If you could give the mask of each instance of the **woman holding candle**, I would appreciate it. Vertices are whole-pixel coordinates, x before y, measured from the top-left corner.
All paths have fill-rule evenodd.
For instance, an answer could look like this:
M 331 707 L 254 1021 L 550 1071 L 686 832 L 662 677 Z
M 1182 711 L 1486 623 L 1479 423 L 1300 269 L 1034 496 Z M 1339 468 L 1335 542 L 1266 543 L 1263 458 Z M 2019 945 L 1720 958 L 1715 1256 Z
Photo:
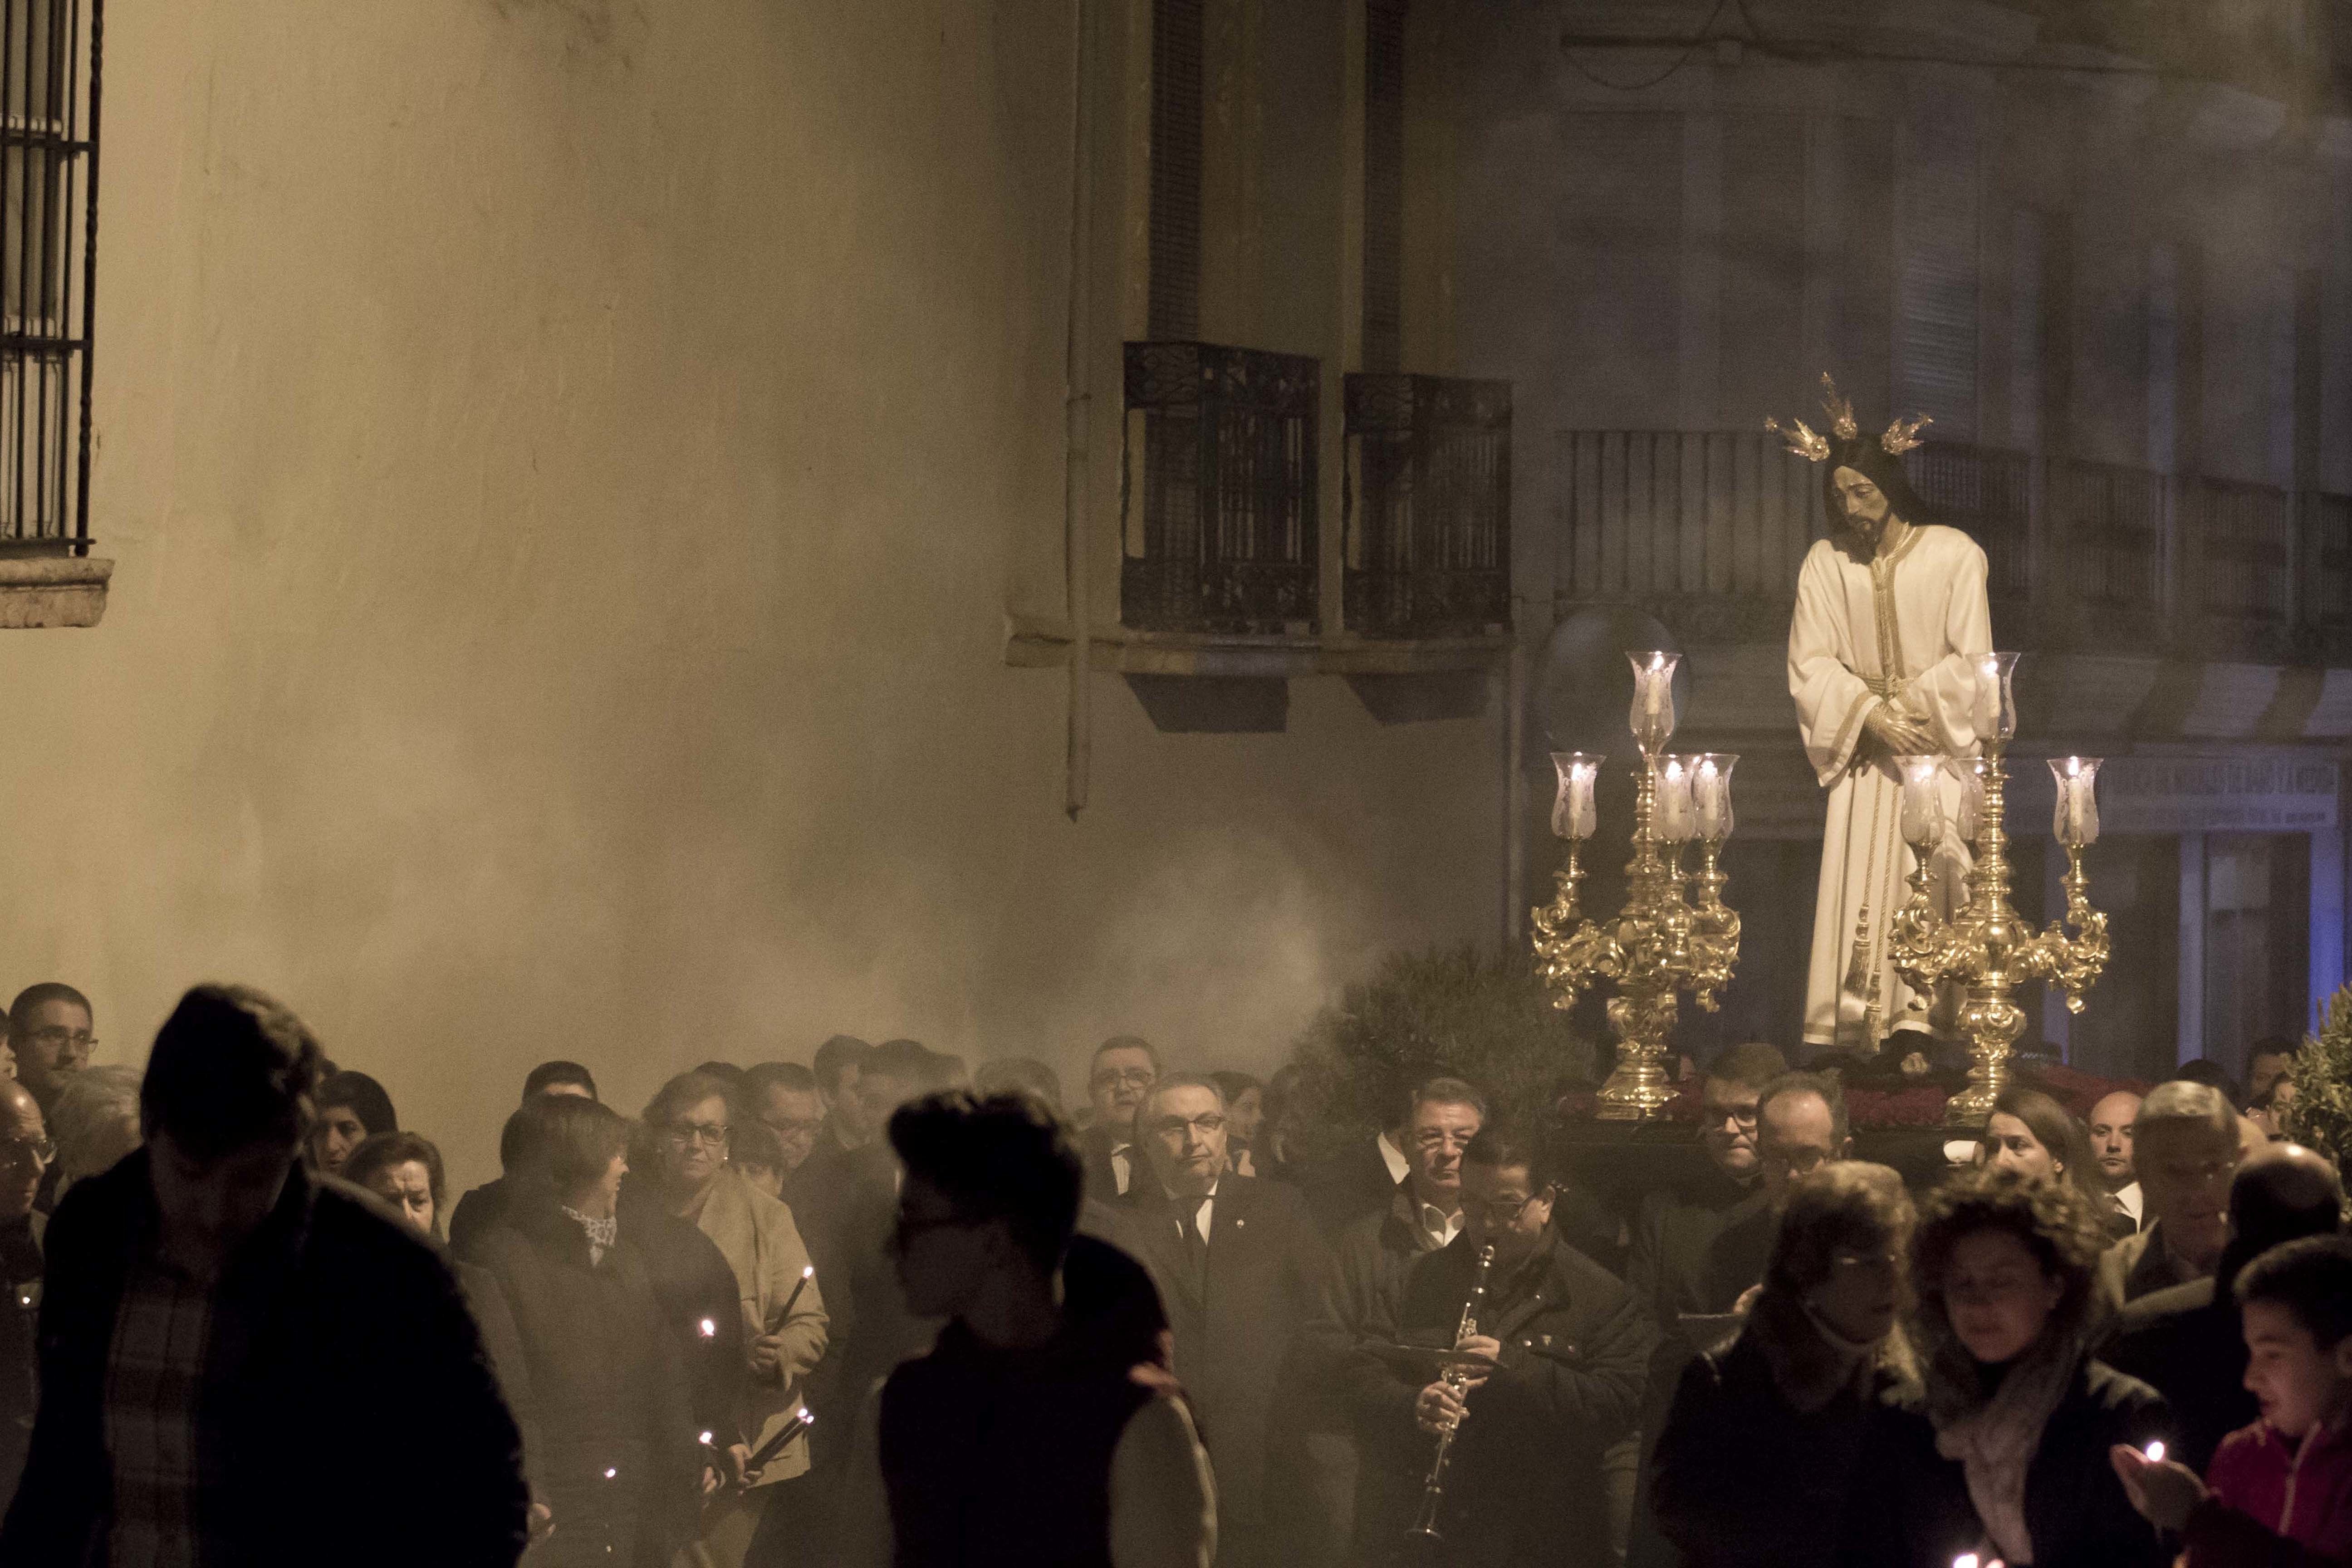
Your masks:
M 1867 1162 L 1835 1162 L 1797 1179 L 1790 1190 L 1760 1292 L 1735 1338 L 1703 1353 L 1684 1371 L 1653 1459 L 1651 1500 L 1660 1530 L 1682 1552 L 1685 1568 L 1788 1568 L 1832 1562 L 1850 1487 L 1879 1400 L 1916 1383 L 1916 1367 L 1896 1321 L 1905 1300 L 1903 1261 L 1914 1215 L 1896 1172 Z
M 755 1187 L 727 1163 L 736 1118 L 733 1099 L 725 1081 L 697 1070 L 671 1079 L 644 1112 L 660 1197 L 670 1213 L 699 1228 L 725 1257 L 738 1282 L 748 1362 L 742 1384 L 740 1432 L 720 1435 L 717 1446 L 732 1450 L 737 1463 L 782 1428 L 802 1405 L 802 1383 L 825 1352 L 829 1325 L 821 1292 L 790 1207 Z M 778 1484 L 806 1473 L 809 1461 L 805 1436 L 793 1440 L 746 1492 L 725 1492 L 706 1510 L 702 1542 L 706 1554 L 720 1568 L 740 1565 Z
M 1838 1561 L 1842 1568 L 1946 1568 L 1962 1552 L 2038 1568 L 2160 1568 L 2168 1556 L 2156 1532 L 2132 1509 L 2107 1456 L 2119 1442 L 2138 1447 L 2170 1436 L 2168 1411 L 2155 1391 L 2089 1357 L 2096 1303 L 2092 1282 L 2105 1233 L 2095 1209 L 2072 1184 L 2030 1179 L 2013 1171 L 1986 1168 L 1958 1174 L 1927 1198 L 1909 1254 L 1918 1299 L 1911 1327 L 1923 1365 L 1922 1394 L 1878 1412 L 1851 1496 Z

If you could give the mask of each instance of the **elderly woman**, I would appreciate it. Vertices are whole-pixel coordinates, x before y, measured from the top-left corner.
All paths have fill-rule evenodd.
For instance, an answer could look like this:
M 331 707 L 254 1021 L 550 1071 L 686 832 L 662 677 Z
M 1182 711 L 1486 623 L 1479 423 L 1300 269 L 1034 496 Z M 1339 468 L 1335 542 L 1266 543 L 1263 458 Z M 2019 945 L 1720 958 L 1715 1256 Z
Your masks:
M 1987 1167 L 1957 1174 L 1926 1199 L 1911 1247 L 1911 1277 L 1917 1297 L 1911 1334 L 1924 1370 L 1922 1396 L 1880 1409 L 1852 1490 L 1838 1561 L 1845 1568 L 1946 1568 L 1964 1553 L 2040 1568 L 2161 1568 L 2169 1556 L 2154 1530 L 2135 1513 L 2108 1459 L 2113 1446 L 2170 1438 L 2168 1412 L 2155 1391 L 2089 1357 L 2095 1314 L 2094 1268 L 2105 1237 L 2100 1217 L 2074 1186 Z
M 2077 1188 L 2099 1215 L 2112 1240 L 2133 1233 L 2134 1226 L 2108 1198 L 2086 1129 L 2067 1108 L 2047 1094 L 2021 1087 L 2011 1087 L 1997 1099 L 1981 1143 L 1985 1165 L 2012 1170 L 2037 1179 L 2064 1182 Z
M 654 1161 L 654 1183 L 664 1208 L 709 1237 L 736 1277 L 748 1354 L 740 1385 L 740 1422 L 718 1441 L 731 1449 L 737 1465 L 781 1430 L 803 1403 L 803 1381 L 824 1354 L 828 1328 L 821 1289 L 790 1208 L 730 1168 L 727 1160 L 739 1118 L 731 1089 L 724 1079 L 698 1070 L 671 1079 L 647 1105 L 643 1121 Z M 809 1463 L 805 1436 L 796 1438 L 750 1479 L 751 1485 L 705 1510 L 702 1548 L 717 1568 L 739 1568 L 778 1484 L 806 1473 Z
M 1687 1568 L 1770 1568 L 1832 1561 L 1840 1520 L 1874 1411 L 1885 1395 L 1914 1385 L 1916 1372 L 1896 1319 L 1906 1303 L 1903 1262 L 1915 1216 L 1897 1173 L 1881 1164 L 1840 1163 L 1822 1165 L 1791 1184 L 1759 1295 L 1736 1337 L 1703 1353 L 1685 1370 L 1654 1453 L 1651 1499 L 1661 1531 L 1681 1549 Z
M 60 1199 L 74 1182 L 103 1173 L 142 1143 L 140 1107 L 141 1072 L 122 1065 L 88 1068 L 69 1078 L 47 1113 L 48 1131 L 56 1148 L 52 1199 Z
M 536 1492 L 551 1510 L 553 1529 L 533 1562 L 550 1567 L 663 1568 L 695 1534 L 702 1465 L 686 1393 L 677 1342 L 668 1331 L 644 1260 L 619 1224 L 615 1205 L 626 1161 L 627 1124 L 608 1108 L 582 1097 L 544 1097 L 530 1108 L 541 1156 L 506 1218 L 479 1246 L 480 1261 L 512 1311 L 538 1411 L 535 1432 L 526 1436 Z

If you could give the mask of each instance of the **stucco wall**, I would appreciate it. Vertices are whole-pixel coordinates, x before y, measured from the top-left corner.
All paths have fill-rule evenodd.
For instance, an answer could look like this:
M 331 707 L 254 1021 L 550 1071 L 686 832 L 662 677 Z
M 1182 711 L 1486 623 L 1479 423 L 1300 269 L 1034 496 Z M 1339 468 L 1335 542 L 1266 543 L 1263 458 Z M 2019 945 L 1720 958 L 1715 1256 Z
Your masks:
M 1097 676 L 1094 806 L 1075 826 L 1060 814 L 1064 678 L 1003 665 L 1006 588 L 1060 531 L 1062 298 L 1068 189 L 1067 9 L 1025 2 L 447 0 L 323 7 L 284 0 L 114 0 L 108 17 L 94 529 L 120 566 L 102 628 L 9 637 L 12 743 L 0 748 L 0 791 L 16 804 L 0 945 L 16 981 L 67 977 L 97 997 L 102 1059 L 134 1060 L 183 984 L 215 975 L 277 989 L 477 1180 L 527 1066 L 555 1054 L 586 1059 L 630 1110 L 670 1070 L 706 1057 L 803 1057 L 829 1031 L 914 1036 L 969 1056 L 1034 1051 L 1074 1077 L 1094 1038 L 1139 1030 L 1202 1065 L 1269 1065 L 1312 1006 L 1385 945 L 1488 936 L 1496 921 L 1499 817 L 1493 720 L 1379 727 L 1336 679 L 1296 681 L 1286 735 L 1160 735 L 1117 679 Z

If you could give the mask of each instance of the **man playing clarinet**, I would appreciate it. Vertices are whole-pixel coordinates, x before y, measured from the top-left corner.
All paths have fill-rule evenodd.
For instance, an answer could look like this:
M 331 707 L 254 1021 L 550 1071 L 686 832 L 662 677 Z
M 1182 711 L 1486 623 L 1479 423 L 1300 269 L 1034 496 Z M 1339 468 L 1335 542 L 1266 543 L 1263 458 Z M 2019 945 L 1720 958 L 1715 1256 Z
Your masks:
M 1368 1568 L 1430 1561 L 1466 1568 L 1603 1568 L 1613 1563 L 1630 1506 L 1630 1471 L 1614 1499 L 1604 1477 L 1604 1453 L 1631 1434 L 1655 1334 L 1647 1316 L 1614 1276 L 1558 1239 L 1550 1226 L 1557 1188 L 1544 1150 L 1508 1126 L 1486 1126 L 1462 1156 L 1463 1230 L 1445 1248 L 1416 1258 L 1374 1303 L 1345 1373 L 1364 1467 L 1379 1479 L 1361 1489 L 1354 1559 Z M 1417 1533 L 1441 1432 L 1458 1422 L 1435 1500 L 1435 1539 Z M 1474 1331 L 1464 1335 L 1465 1308 L 1478 1286 L 1480 1254 L 1494 1247 Z

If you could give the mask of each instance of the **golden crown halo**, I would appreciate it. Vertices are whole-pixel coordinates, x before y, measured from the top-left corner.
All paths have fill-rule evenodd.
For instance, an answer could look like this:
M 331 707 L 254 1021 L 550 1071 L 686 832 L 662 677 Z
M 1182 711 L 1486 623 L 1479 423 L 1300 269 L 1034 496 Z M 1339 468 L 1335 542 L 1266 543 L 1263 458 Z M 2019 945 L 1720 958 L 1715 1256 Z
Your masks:
M 1765 420 L 1766 429 L 1783 437 L 1792 454 L 1818 463 L 1830 459 L 1832 450 L 1829 439 L 1801 420 L 1791 419 L 1785 426 L 1775 417 Z M 1850 400 L 1838 394 L 1832 377 L 1826 372 L 1821 377 L 1824 394 L 1823 407 L 1832 433 L 1843 441 L 1856 438 L 1860 431 Z M 1916 414 L 1895 418 L 1879 438 L 1881 447 L 1891 456 L 1899 456 L 1924 444 L 1920 431 L 1933 420 L 1928 416 Z

